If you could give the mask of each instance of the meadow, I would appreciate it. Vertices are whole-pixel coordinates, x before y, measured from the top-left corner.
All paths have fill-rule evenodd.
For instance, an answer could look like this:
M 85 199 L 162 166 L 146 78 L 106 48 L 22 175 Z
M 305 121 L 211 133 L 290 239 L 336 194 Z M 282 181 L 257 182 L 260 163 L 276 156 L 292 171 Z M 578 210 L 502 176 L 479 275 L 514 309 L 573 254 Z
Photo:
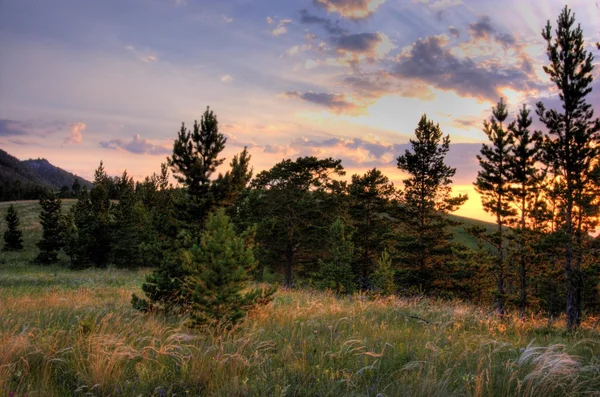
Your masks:
M 129 271 L 115 269 L 72 271 L 66 269 L 67 257 L 61 257 L 61 265 L 44 267 L 31 264 L 40 232 L 35 202 L 17 203 L 25 238 L 25 251 L 17 253 L 0 252 L 0 395 L 11 396 L 289 396 L 600 396 L 600 319 L 591 317 L 574 333 L 566 333 L 563 318 L 549 325 L 545 317 L 533 315 L 525 320 L 511 314 L 501 320 L 494 316 L 492 308 L 478 307 L 459 301 L 438 301 L 422 297 L 378 298 L 361 294 L 341 296 L 308 290 L 280 290 L 272 303 L 255 311 L 235 330 L 224 332 L 210 332 L 188 329 L 185 318 L 139 313 L 130 306 L 131 293 L 138 293 L 147 270 Z M 7 203 L 1 203 L 0 214 L 5 214 Z

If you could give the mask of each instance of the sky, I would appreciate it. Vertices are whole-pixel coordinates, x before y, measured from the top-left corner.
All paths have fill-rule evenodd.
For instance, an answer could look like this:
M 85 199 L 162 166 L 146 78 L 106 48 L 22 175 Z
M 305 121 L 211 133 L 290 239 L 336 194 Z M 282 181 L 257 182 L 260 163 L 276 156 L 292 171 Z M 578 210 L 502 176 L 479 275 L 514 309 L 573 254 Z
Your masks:
M 533 106 L 538 100 L 559 107 L 555 92 L 542 68 L 547 62 L 541 31 L 549 19 L 553 27 L 565 1 L 549 0 L 205 0 L 0 0 L 0 148 L 21 159 L 43 157 L 60 167 L 90 179 L 102 159 L 109 174 L 118 175 L 125 169 L 138 180 L 160 170 L 160 164 L 166 160 L 182 122 L 191 127 L 208 106 L 218 115 L 221 132 L 228 136 L 224 153 L 227 161 L 247 145 L 255 172 L 267 169 L 282 159 L 308 155 L 341 158 L 349 176 L 377 167 L 399 186 L 405 176 L 396 168 L 396 158 L 409 148 L 409 141 L 423 113 L 439 125 L 452 141 L 447 163 L 457 168 L 453 191 L 468 194 L 470 199 L 456 214 L 488 220 L 473 186 L 478 170 L 476 155 L 486 138 L 481 126 L 501 97 L 508 103 L 511 120 L 522 105 Z M 600 56 L 593 43 L 600 40 L 600 10 L 595 0 L 567 1 L 583 30 L 589 50 Z M 600 111 L 600 66 L 593 72 L 597 80 L 589 101 Z M 541 129 L 533 112 L 534 125 Z

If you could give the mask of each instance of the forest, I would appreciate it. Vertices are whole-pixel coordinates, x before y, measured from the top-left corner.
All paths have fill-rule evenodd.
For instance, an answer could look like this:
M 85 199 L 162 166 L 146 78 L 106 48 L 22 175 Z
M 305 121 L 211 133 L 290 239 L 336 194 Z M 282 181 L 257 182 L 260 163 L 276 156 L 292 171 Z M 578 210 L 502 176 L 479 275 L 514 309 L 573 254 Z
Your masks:
M 157 173 L 135 182 L 126 170 L 119 177 L 108 176 L 102 161 L 94 173 L 93 188 L 77 186 L 77 191 L 47 192 L 39 199 L 41 232 L 31 267 L 55 269 L 57 263 L 67 264 L 66 278 L 92 271 L 143 271 L 142 287 L 126 297 L 139 321 L 174 318 L 187 330 L 216 340 L 242 331 L 247 317 L 254 321 L 266 307 L 277 307 L 279 294 L 315 294 L 330 305 L 382 304 L 399 299 L 429 299 L 432 305 L 452 306 L 462 302 L 488 312 L 490 320 L 509 327 L 545 318 L 550 329 L 556 320 L 569 336 L 600 313 L 600 237 L 593 235 L 600 216 L 600 120 L 586 99 L 592 90 L 594 55 L 585 48 L 584 36 L 568 7 L 559 16 L 555 30 L 549 22 L 543 31 L 549 63 L 543 68 L 556 89 L 557 108 L 540 102 L 533 108 L 499 101 L 481 127 L 488 139 L 480 148 L 478 178 L 473 182 L 485 210 L 495 218 L 495 224 L 475 223 L 464 225 L 452 215 L 468 198 L 451 191 L 456 170 L 444 162 L 452 143 L 435 121 L 423 114 L 410 141 L 411 149 L 397 154 L 396 165 L 406 178 L 397 187 L 377 168 L 347 177 L 341 159 L 306 157 L 286 159 L 259 173 L 253 172 L 251 155 L 246 148 L 231 159 L 225 172 L 217 173 L 227 160 L 221 156 L 228 139 L 220 130 L 216 112 L 208 108 L 190 128 L 182 123 L 171 152 Z M 6 205 L 3 253 L 24 250 L 23 214 L 16 205 Z M 548 389 L 532 389 L 532 383 L 521 383 L 531 389 L 503 389 L 502 396 L 544 390 L 559 394 L 565 387 L 546 380 Z M 414 312 L 407 317 L 428 326 L 436 321 Z M 473 388 L 459 389 L 446 383 L 445 393 L 456 389 L 470 395 L 486 394 Z M 104 325 L 79 322 L 79 332 L 85 333 Z M 454 235 L 461 228 L 476 244 L 466 244 Z M 545 127 L 539 131 L 532 128 L 534 117 Z M 116 395 L 113 389 L 103 389 L 100 395 Z M 61 197 L 75 197 L 66 207 Z M 419 395 L 436 395 L 439 388 Z M 296 395 L 319 393 L 295 390 Z

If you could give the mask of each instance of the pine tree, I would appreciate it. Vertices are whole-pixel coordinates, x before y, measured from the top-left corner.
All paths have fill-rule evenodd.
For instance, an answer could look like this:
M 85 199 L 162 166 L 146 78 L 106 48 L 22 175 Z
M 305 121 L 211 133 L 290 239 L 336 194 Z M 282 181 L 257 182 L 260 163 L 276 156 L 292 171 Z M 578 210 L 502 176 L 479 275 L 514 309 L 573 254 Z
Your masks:
M 352 294 L 356 288 L 355 278 L 352 269 L 352 262 L 354 250 L 354 246 L 351 233 L 346 233 L 346 227 L 341 219 L 337 218 L 332 224 L 329 231 L 328 241 L 329 245 L 329 257 L 326 261 L 320 260 L 320 271 L 321 279 L 318 284 L 323 289 L 328 289 L 338 293 Z
M 442 267 L 452 254 L 451 241 L 453 237 L 447 228 L 456 223 L 447 218 L 447 214 L 456 210 L 468 199 L 466 195 L 451 196 L 452 178 L 457 170 L 445 164 L 444 159 L 450 149 L 450 136 L 443 137 L 440 127 L 423 115 L 415 131 L 416 139 L 411 139 L 412 152 L 408 150 L 397 159 L 398 168 L 408 173 L 410 177 L 403 180 L 404 188 L 401 211 L 402 223 L 406 237 L 399 249 L 403 256 L 404 267 L 402 276 L 403 284 L 409 284 L 413 287 L 429 290 L 433 283 L 433 274 L 436 268 Z
M 23 243 L 22 232 L 19 228 L 19 219 L 18 214 L 13 205 L 11 204 L 8 208 L 7 213 L 5 219 L 7 225 L 7 229 L 4 233 L 4 244 L 3 251 L 18 251 L 23 249 Z
M 497 311 L 499 315 L 504 315 L 506 270 L 505 255 L 506 234 L 505 232 L 506 218 L 514 215 L 515 211 L 510 204 L 510 192 L 511 184 L 510 173 L 511 155 L 510 150 L 513 143 L 513 138 L 509 131 L 505 129 L 503 124 L 508 115 L 505 105 L 501 99 L 497 106 L 493 109 L 490 121 L 484 121 L 484 131 L 492 145 L 483 144 L 480 153 L 477 158 L 482 169 L 478 173 L 477 179 L 475 183 L 475 189 L 480 194 L 484 210 L 496 216 L 497 232 L 490 236 L 489 240 L 497 250 L 495 265 L 493 271 L 497 287 L 495 292 L 497 305 Z
M 375 291 L 383 295 L 392 295 L 396 292 L 395 273 L 392 264 L 392 260 L 386 249 L 380 255 L 377 261 L 377 267 L 372 276 L 372 281 Z
M 186 203 L 187 207 L 185 217 L 185 224 L 194 219 L 197 224 L 189 226 L 197 233 L 200 229 L 196 226 L 200 226 L 213 205 L 209 194 L 211 183 L 211 176 L 223 162 L 225 158 L 218 158 L 225 146 L 226 138 L 219 130 L 217 116 L 207 107 L 199 123 L 195 121 L 192 132 L 188 130 L 183 122 L 174 144 L 172 156 L 168 158 L 168 163 L 172 170 L 175 178 L 186 187 L 190 201 Z
M 61 200 L 54 194 L 49 194 L 39 199 L 39 203 L 42 208 L 40 216 L 40 222 L 42 226 L 42 238 L 37 244 L 40 251 L 36 258 L 36 262 L 43 264 L 49 264 L 58 262 L 58 253 L 61 249 L 63 245 L 63 233 L 61 221 Z
M 140 248 L 140 236 L 136 214 L 137 198 L 135 194 L 133 179 L 124 172 L 117 185 L 118 188 L 119 202 L 115 209 L 115 220 L 113 232 L 112 250 L 113 262 L 117 267 L 124 268 L 135 268 L 142 265 L 142 254 Z
M 349 213 L 352 219 L 355 230 L 353 237 L 355 248 L 355 260 L 353 264 L 353 270 L 359 279 L 360 287 L 366 288 L 371 274 L 377 265 L 377 252 L 384 250 L 393 238 L 393 222 L 388 215 L 390 205 L 397 201 L 398 193 L 393 184 L 380 170 L 374 168 L 363 175 L 353 175 L 351 183 L 348 188 L 349 196 Z
M 87 248 L 87 255 L 92 263 L 99 267 L 105 267 L 108 265 L 111 255 L 112 208 L 113 209 L 110 199 L 111 190 L 116 197 L 116 190 L 114 182 L 107 174 L 101 160 L 99 167 L 95 170 L 94 187 L 90 193 L 90 199 L 91 211 L 93 216 L 88 227 L 92 237 Z
M 583 258 L 583 249 L 584 237 L 593 226 L 597 218 L 598 205 L 594 203 L 596 196 L 593 190 L 595 176 L 594 163 L 600 156 L 600 120 L 594 117 L 593 108 L 586 102 L 586 97 L 592 90 L 591 84 L 593 80 L 593 55 L 586 50 L 581 25 L 575 26 L 575 16 L 566 5 L 558 17 L 554 38 L 550 21 L 541 33 L 547 44 L 547 53 L 550 63 L 544 69 L 558 90 L 562 106 L 560 110 L 552 109 L 548 110 L 542 102 L 538 103 L 536 112 L 546 129 L 544 140 L 544 161 L 559 180 L 561 207 L 564 218 L 560 231 L 564 236 L 564 270 L 566 279 L 567 301 L 566 313 L 568 330 L 576 328 L 581 323 L 582 298 L 581 294 L 582 280 L 581 266 Z
M 532 123 L 529 110 L 524 104 L 516 119 L 508 127 L 513 140 L 510 151 L 510 161 L 509 170 L 511 185 L 510 198 L 518 212 L 518 218 L 513 221 L 509 220 L 515 231 L 518 248 L 516 253 L 519 266 L 519 303 L 521 315 L 524 315 L 528 302 L 527 298 L 528 274 L 534 260 L 532 253 L 534 244 L 533 239 L 537 222 L 535 218 L 540 214 L 542 203 L 541 193 L 543 189 L 542 183 L 545 178 L 545 173 L 539 170 L 538 165 L 541 159 L 541 146 L 542 138 L 541 133 L 537 132 L 532 133 L 529 128 Z
M 222 208 L 209 215 L 205 231 L 202 236 L 200 244 L 189 251 L 189 258 L 185 265 L 188 272 L 184 285 L 192 299 L 191 322 L 192 326 L 204 326 L 215 324 L 225 327 L 231 327 L 245 317 L 247 311 L 258 304 L 268 302 L 275 290 L 271 288 L 265 290 L 255 289 L 248 292 L 242 292 L 249 287 L 250 273 L 257 264 L 253 254 L 252 235 L 237 236 L 229 219 Z

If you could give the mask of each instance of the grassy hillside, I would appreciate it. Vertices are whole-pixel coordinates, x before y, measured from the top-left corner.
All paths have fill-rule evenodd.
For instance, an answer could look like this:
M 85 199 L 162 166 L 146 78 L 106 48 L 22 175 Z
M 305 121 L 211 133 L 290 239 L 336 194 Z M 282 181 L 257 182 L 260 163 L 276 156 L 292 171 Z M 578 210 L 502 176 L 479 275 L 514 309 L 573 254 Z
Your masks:
M 0 253 L 0 395 L 13 396 L 198 396 L 317 396 L 534 396 L 597 395 L 600 388 L 600 336 L 598 319 L 588 318 L 582 328 L 573 335 L 566 334 L 561 320 L 549 328 L 544 318 L 533 317 L 524 322 L 513 316 L 501 321 L 484 309 L 460 302 L 447 302 L 418 298 L 373 299 L 363 295 L 340 297 L 313 291 L 279 291 L 271 304 L 256 311 L 235 331 L 219 335 L 188 329 L 184 319 L 142 314 L 130 308 L 131 293 L 138 293 L 146 271 L 99 270 L 69 271 L 60 266 L 41 267 L 28 264 L 35 254 L 35 243 L 40 233 L 36 202 L 18 202 L 17 207 L 21 214 L 26 250 L 17 254 Z M 7 204 L 2 203 L 0 209 L 3 215 Z

